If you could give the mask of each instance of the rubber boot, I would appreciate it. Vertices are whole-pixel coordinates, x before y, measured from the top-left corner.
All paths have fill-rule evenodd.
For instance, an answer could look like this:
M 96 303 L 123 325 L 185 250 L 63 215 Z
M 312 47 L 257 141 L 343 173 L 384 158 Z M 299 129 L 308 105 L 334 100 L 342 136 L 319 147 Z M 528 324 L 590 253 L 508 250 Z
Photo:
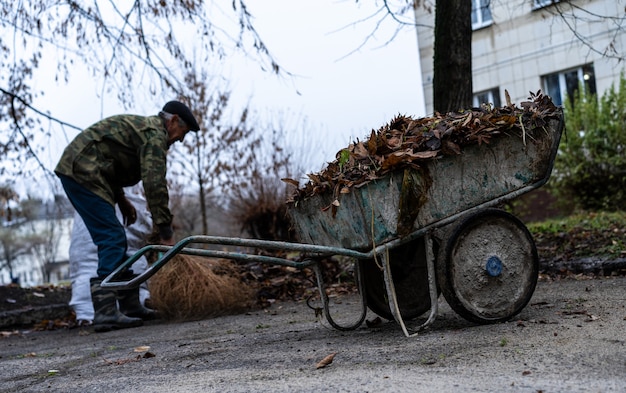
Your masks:
M 146 307 L 141 304 L 139 292 L 140 288 L 136 287 L 128 290 L 117 290 L 117 298 L 120 311 L 125 315 L 130 317 L 139 318 L 143 320 L 153 320 L 158 318 L 158 313 L 154 310 Z
M 116 294 L 114 290 L 106 289 L 101 287 L 102 278 L 91 278 L 90 281 L 92 300 L 94 308 L 94 330 L 97 332 L 104 332 L 116 329 L 121 329 L 142 326 L 144 321 L 140 318 L 133 318 L 125 315 L 118 310 L 116 300 Z

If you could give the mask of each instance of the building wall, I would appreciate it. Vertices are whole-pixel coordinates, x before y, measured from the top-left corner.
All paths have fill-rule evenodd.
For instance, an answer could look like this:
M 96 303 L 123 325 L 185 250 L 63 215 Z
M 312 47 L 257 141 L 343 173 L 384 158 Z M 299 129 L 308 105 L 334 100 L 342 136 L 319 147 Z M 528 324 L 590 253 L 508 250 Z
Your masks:
M 50 284 L 58 284 L 59 282 L 69 280 L 69 248 L 73 218 L 65 218 L 56 220 L 46 219 L 35 220 L 19 226 L 14 229 L 22 234 L 32 234 L 36 233 L 41 234 L 46 232 L 50 225 L 55 225 L 55 238 L 57 239 L 56 254 L 54 258 L 55 263 L 51 266 L 50 279 Z M 14 276 L 19 278 L 19 284 L 23 287 L 28 287 L 46 284 L 44 276 L 41 269 L 42 262 L 40 257 L 34 250 L 33 252 L 18 256 L 13 263 L 14 272 Z M 10 275 L 7 267 L 0 270 L 0 285 L 5 285 L 11 283 Z
M 533 0 L 490 0 L 493 24 L 473 32 L 472 49 L 473 91 L 478 92 L 498 88 L 501 102 L 505 103 L 504 90 L 508 91 L 513 102 L 518 104 L 528 98 L 530 91 L 545 90 L 542 85 L 542 76 L 563 71 L 586 64 L 593 64 L 597 91 L 600 95 L 613 84 L 617 85 L 623 67 L 617 59 L 610 59 L 588 48 L 570 29 L 562 18 L 554 15 L 554 6 L 532 10 Z M 591 18 L 591 14 L 618 16 L 623 15 L 626 1 L 622 0 L 573 0 L 573 4 L 578 5 L 590 14 L 586 14 L 579 10 L 574 12 L 581 18 L 568 20 L 577 33 L 585 37 L 593 47 L 602 51 L 613 45 L 618 53 L 626 53 L 626 34 L 617 30 L 614 21 Z M 433 113 L 433 78 L 434 0 L 427 0 L 422 2 L 433 11 L 429 13 L 422 8 L 416 10 L 417 30 L 422 72 L 426 112 Z M 560 8 L 569 9 L 568 4 L 560 3 Z

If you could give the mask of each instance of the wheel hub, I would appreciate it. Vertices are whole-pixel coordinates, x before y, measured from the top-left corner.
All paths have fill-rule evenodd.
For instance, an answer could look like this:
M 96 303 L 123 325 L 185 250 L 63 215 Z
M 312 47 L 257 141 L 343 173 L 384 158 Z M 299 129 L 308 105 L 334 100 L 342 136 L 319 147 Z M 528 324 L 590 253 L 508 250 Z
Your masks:
M 497 277 L 502 273 L 502 269 L 503 267 L 501 259 L 496 256 L 493 256 L 489 257 L 486 264 L 486 268 L 487 274 L 492 277 Z

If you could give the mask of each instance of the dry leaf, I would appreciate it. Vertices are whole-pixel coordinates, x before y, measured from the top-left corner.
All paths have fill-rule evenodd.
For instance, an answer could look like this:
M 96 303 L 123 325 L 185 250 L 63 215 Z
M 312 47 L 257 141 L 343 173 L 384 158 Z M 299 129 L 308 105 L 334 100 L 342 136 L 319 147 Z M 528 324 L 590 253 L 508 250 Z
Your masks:
M 15 330 L 13 331 L 0 331 L 0 336 L 3 337 L 7 337 L 13 335 L 18 335 L 19 333 L 19 331 Z
M 467 115 L 467 116 L 465 120 L 462 124 L 462 127 L 467 127 L 470 122 L 471 122 L 473 118 L 471 112 Z
M 150 346 L 139 346 L 135 348 L 134 347 L 134 352 L 146 352 L 150 350 Z
M 367 149 L 362 142 L 358 143 L 354 146 L 354 153 L 358 160 L 359 159 L 366 158 L 370 155 Z
M 284 183 L 290 184 L 296 187 L 299 187 L 299 181 L 293 179 L 287 178 L 281 178 L 281 181 L 286 182 Z
M 435 151 L 422 151 L 410 154 L 409 156 L 413 158 L 427 159 L 429 158 L 436 157 L 438 153 L 438 150 L 433 150 Z
M 403 152 L 394 152 L 386 157 L 383 162 L 382 164 L 382 168 L 387 169 L 395 166 L 398 165 L 404 161 L 403 154 Z
M 507 89 L 505 89 L 505 98 L 507 107 L 513 107 L 509 93 Z
M 316 369 L 318 369 L 323 368 L 332 363 L 336 353 L 331 353 L 331 354 L 325 357 L 320 361 L 316 364 Z
M 372 320 L 366 320 L 366 325 L 368 328 L 372 328 L 381 326 L 382 324 L 382 319 L 379 317 L 377 317 Z
M 390 148 L 397 148 L 401 147 L 402 143 L 402 139 L 400 137 L 396 136 L 393 137 L 387 140 L 387 146 Z
M 443 149 L 444 154 L 455 155 L 459 155 L 461 154 L 461 150 L 459 146 L 455 143 L 449 140 L 446 140 L 442 146 L 442 151 Z
M 370 136 L 370 137 L 368 141 L 368 151 L 370 154 L 374 154 L 376 152 L 377 148 L 377 138 L 376 133 L 373 129 Z
M 123 365 L 132 362 L 136 362 L 141 360 L 141 355 L 136 355 L 138 356 L 134 358 L 120 359 L 114 360 L 112 361 L 105 358 L 103 358 L 105 362 L 106 363 L 110 365 Z

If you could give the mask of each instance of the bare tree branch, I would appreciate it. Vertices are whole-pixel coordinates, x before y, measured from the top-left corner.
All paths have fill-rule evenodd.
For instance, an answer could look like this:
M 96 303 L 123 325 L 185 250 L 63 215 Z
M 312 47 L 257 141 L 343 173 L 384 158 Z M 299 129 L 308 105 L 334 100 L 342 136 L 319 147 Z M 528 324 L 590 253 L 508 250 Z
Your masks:
M 42 93 L 31 94 L 35 71 L 43 67 L 40 62 L 44 56 L 45 67 L 55 73 L 55 80 L 69 81 L 77 66 L 91 73 L 101 97 L 113 92 L 123 107 L 128 107 L 142 88 L 160 101 L 163 94 L 181 96 L 186 83 L 180 77 L 193 70 L 192 56 L 199 50 L 206 55 L 205 63 L 237 53 L 243 53 L 257 61 L 262 68 L 279 75 L 285 73 L 274 59 L 255 29 L 244 0 L 231 1 L 226 18 L 215 18 L 208 14 L 209 7 L 218 4 L 217 0 L 189 0 L 182 2 L 169 2 L 149 0 L 135 0 L 131 2 L 84 0 L 42 0 L 35 2 L 0 0 L 0 87 L 0 123 L 5 122 L 11 130 L 0 137 L 0 150 L 5 152 L 0 162 L 0 172 L 7 174 L 10 167 L 15 177 L 21 173 L 25 161 L 34 158 L 38 167 L 43 168 L 40 152 L 30 142 L 37 140 L 44 144 L 50 132 L 36 126 L 40 119 L 48 119 L 56 126 L 80 129 L 57 118 L 54 113 L 33 107 L 33 99 Z M 198 32 L 191 41 L 178 32 L 192 27 Z M 19 143 L 5 138 L 12 134 L 18 135 Z
M 83 130 L 79 127 L 56 118 L 47 113 L 45 113 L 29 104 L 27 101 L 15 94 L 3 88 L 0 88 L 0 92 L 7 95 L 20 102 L 26 107 L 33 111 L 39 115 L 61 125 L 69 127 L 76 130 L 80 131 Z

